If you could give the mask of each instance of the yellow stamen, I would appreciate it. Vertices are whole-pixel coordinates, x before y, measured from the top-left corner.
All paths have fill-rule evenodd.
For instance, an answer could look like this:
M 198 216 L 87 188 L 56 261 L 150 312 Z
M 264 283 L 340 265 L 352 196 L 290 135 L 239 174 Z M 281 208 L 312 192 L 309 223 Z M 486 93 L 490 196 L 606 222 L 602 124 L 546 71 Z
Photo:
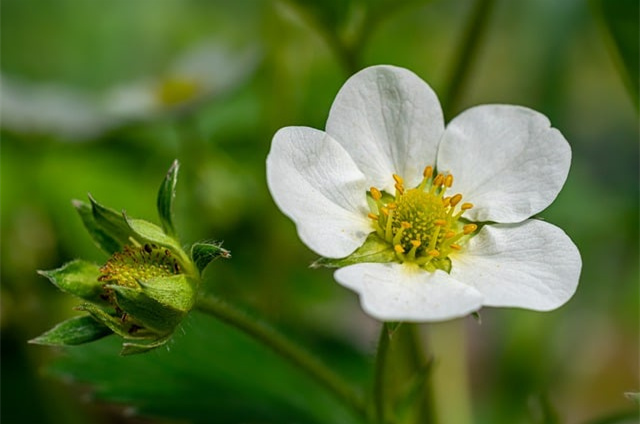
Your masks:
M 449 247 L 455 250 L 461 250 L 461 246 L 457 244 L 453 243 L 449 246 Z
M 397 244 L 393 246 L 395 247 L 394 248 L 395 252 L 401 254 L 399 253 L 404 253 L 405 251 L 401 245 Z
M 452 186 L 453 182 L 453 176 L 450 174 L 445 177 L 444 185 L 449 188 Z
M 433 184 L 434 187 L 438 187 L 442 186 L 444 181 L 444 177 L 442 174 L 438 174 L 435 178 Z
M 396 182 L 398 184 L 402 186 L 404 183 L 403 178 L 396 174 L 393 174 L 393 178 Z
M 433 167 L 431 166 L 426 166 L 423 172 L 423 175 L 425 179 L 430 179 L 433 174 Z
M 464 203 L 461 205 L 461 209 L 464 210 L 468 210 L 474 207 L 475 206 L 471 203 Z
M 452 207 L 455 207 L 462 199 L 462 195 L 458 193 L 452 197 L 450 203 Z
M 395 187 L 398 193 L 402 195 L 403 193 L 404 195 L 404 188 L 401 184 L 397 183 L 396 185 L 395 183 Z
M 379 219 L 378 215 L 372 214 L 374 213 L 369 213 L 368 216 L 370 219 L 378 221 L 377 220 Z
M 477 225 L 475 224 L 468 224 L 463 226 L 463 232 L 466 236 L 467 235 L 473 232 L 477 229 Z
M 438 257 L 440 254 L 439 250 L 433 249 L 428 252 L 428 255 L 434 257 Z
M 374 200 L 380 200 L 382 197 L 382 195 L 380 191 L 376 188 L 375 187 L 371 187 L 370 190 L 370 192 Z
M 445 208 L 449 207 L 451 201 L 451 197 L 449 196 L 442 198 L 443 204 L 443 205 Z
M 442 219 L 436 219 L 438 220 L 434 220 L 433 224 L 437 226 L 445 226 L 447 222 L 446 220 Z

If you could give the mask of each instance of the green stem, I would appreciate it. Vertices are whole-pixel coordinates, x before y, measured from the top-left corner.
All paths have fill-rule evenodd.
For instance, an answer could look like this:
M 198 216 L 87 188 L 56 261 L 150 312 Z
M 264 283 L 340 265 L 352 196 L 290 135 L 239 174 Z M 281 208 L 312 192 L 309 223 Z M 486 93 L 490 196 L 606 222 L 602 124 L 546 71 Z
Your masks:
M 496 0 L 477 0 L 466 24 L 464 32 L 457 49 L 457 53 L 453 59 L 450 74 L 451 76 L 442 99 L 443 110 L 447 121 L 451 119 L 452 115 L 457 109 L 461 94 L 464 90 L 466 84 L 481 41 L 486 32 L 489 17 L 494 4 Z
M 448 423 L 471 424 L 471 410 L 469 390 L 466 351 L 464 318 L 451 321 L 430 325 L 429 342 L 435 363 L 430 376 L 437 390 L 433 392 L 435 403 L 436 415 L 441 423 Z
M 390 332 L 389 323 L 382 323 L 377 349 L 374 376 L 374 382 L 373 395 L 376 423 L 383 424 L 385 421 L 385 407 L 386 403 L 385 392 L 385 373 L 390 343 Z
M 419 415 L 424 423 L 433 424 L 437 423 L 437 413 L 434 400 L 433 380 L 431 363 L 426 361 L 426 356 L 424 351 L 422 339 L 419 326 L 415 324 L 408 324 L 410 333 L 410 343 L 412 355 L 413 368 L 417 370 L 428 370 L 428 374 L 426 373 L 426 380 L 423 387 L 423 401 Z
M 318 359 L 307 351 L 294 343 L 278 331 L 264 322 L 251 317 L 244 312 L 214 297 L 200 298 L 196 305 L 196 309 L 217 318 L 254 338 L 304 371 L 332 393 L 347 406 L 364 418 L 366 414 L 366 408 L 362 397 L 346 382 Z

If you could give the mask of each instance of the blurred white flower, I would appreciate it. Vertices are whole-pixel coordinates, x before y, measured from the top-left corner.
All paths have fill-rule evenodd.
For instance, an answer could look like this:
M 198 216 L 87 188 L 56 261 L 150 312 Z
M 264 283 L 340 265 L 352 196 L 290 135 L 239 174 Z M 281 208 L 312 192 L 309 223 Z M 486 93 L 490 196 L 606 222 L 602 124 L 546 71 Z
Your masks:
M 328 259 L 325 264 L 342 267 L 333 274 L 337 282 L 359 293 L 364 311 L 378 319 L 388 321 L 439 321 L 464 316 L 484 306 L 515 307 L 549 311 L 565 303 L 575 293 L 582 264 L 577 248 L 561 229 L 531 217 L 546 208 L 555 199 L 567 177 L 572 151 L 563 136 L 541 113 L 519 106 L 485 105 L 471 108 L 452 120 L 446 128 L 438 99 L 430 87 L 410 70 L 389 66 L 373 66 L 353 75 L 339 91 L 330 111 L 325 132 L 307 127 L 285 127 L 275 134 L 267 161 L 268 186 L 278 207 L 295 222 L 299 236 L 311 249 Z
M 118 84 L 101 93 L 85 91 L 69 85 L 50 83 L 32 83 L 8 75 L 0 75 L 2 94 L 0 105 L 3 127 L 20 133 L 49 134 L 72 140 L 93 138 L 108 130 L 130 121 L 154 119 L 166 113 L 177 112 L 187 107 L 191 107 L 226 92 L 242 82 L 255 70 L 260 58 L 259 50 L 255 46 L 236 48 L 223 45 L 217 40 L 209 40 L 195 46 L 176 59 L 172 65 L 158 75 L 139 80 Z

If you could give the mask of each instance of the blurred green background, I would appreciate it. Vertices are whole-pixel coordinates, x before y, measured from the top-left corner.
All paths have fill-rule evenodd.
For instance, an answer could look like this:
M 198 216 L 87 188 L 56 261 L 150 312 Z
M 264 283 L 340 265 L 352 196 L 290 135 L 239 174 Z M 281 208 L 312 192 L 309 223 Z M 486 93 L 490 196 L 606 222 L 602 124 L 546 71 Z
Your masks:
M 275 207 L 266 188 L 264 163 L 274 131 L 285 125 L 323 127 L 333 98 L 345 79 L 363 66 L 385 63 L 408 67 L 430 83 L 446 104 L 448 119 L 467 107 L 485 102 L 525 105 L 546 114 L 572 145 L 573 161 L 569 178 L 557 201 L 540 216 L 564 229 L 580 248 L 584 264 L 578 292 L 568 304 L 551 314 L 509 309 L 483 309 L 481 322 L 466 320 L 474 423 L 593 422 L 638 408 L 623 393 L 639 390 L 638 183 L 638 5 L 636 1 L 472 0 L 233 1 L 177 0 L 3 0 L 0 18 L 2 95 L 1 194 L 1 251 L 2 423 L 145 423 L 149 422 L 276 423 L 300 422 L 349 423 L 355 419 L 312 381 L 251 340 L 208 317 L 194 312 L 167 349 L 134 358 L 119 357 L 116 338 L 64 350 L 30 345 L 26 342 L 74 313 L 75 302 L 36 274 L 37 269 L 52 269 L 76 257 L 102 262 L 106 259 L 91 242 L 69 200 L 92 195 L 102 203 L 140 218 L 155 219 L 155 198 L 160 181 L 174 158 L 181 160 L 175 220 L 185 243 L 205 239 L 223 240 L 234 258 L 209 265 L 202 288 L 269 320 L 322 357 L 333 368 L 367 388 L 378 324 L 362 313 L 356 295 L 334 283 L 329 270 L 312 270 L 308 266 L 316 257 L 297 238 L 293 224 Z

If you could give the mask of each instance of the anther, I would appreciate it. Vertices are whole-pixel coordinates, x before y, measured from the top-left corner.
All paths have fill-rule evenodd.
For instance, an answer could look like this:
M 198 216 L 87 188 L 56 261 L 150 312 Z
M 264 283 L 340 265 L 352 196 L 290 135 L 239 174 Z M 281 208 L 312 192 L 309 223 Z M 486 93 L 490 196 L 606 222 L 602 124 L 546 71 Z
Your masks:
M 433 167 L 431 166 L 426 166 L 423 172 L 423 175 L 425 179 L 428 179 L 432 177 L 433 173 Z
M 442 198 L 443 206 L 446 207 L 444 208 L 449 207 L 451 201 L 451 197 L 449 196 Z
M 442 174 L 438 174 L 435 178 L 433 184 L 436 187 L 442 186 L 444 181 L 444 177 Z
M 396 174 L 393 174 L 393 178 L 396 182 L 398 184 L 402 186 L 404 183 L 403 178 Z
M 400 254 L 405 252 L 404 248 L 399 244 L 395 244 L 397 245 L 394 245 L 394 249 L 396 253 Z
M 400 183 L 396 183 L 395 186 L 396 189 L 401 195 L 404 194 L 404 188 Z
M 457 244 L 453 243 L 448 246 L 452 249 L 457 250 L 461 250 L 461 246 Z
M 471 203 L 464 203 L 461 205 L 461 209 L 464 210 L 468 210 L 474 207 L 475 206 Z
M 378 221 L 377 220 L 379 219 L 378 215 L 372 214 L 374 213 L 369 213 L 368 216 L 370 219 Z
M 444 185 L 449 188 L 452 186 L 453 182 L 453 175 L 450 174 L 445 177 Z
M 402 221 L 401 224 L 400 224 L 403 229 L 408 229 L 412 227 L 412 224 L 406 221 Z
M 455 207 L 462 199 L 462 195 L 458 193 L 452 197 L 450 203 L 452 207 Z
M 447 239 L 452 237 L 455 236 L 456 233 L 455 232 L 450 230 L 451 231 L 447 231 L 444 235 L 444 238 Z
M 433 249 L 426 253 L 430 256 L 434 257 L 438 257 L 440 254 L 439 250 Z
M 382 197 L 382 195 L 380 191 L 376 188 L 375 187 L 371 187 L 370 190 L 370 192 L 374 200 L 380 200 Z
M 382 213 L 386 216 L 390 215 L 389 214 L 389 209 L 387 207 L 383 207 L 380 209 L 381 213 Z
M 447 222 L 446 220 L 442 219 L 437 219 L 433 221 L 433 224 L 437 226 L 445 226 Z
M 475 224 L 468 224 L 463 226 L 463 232 L 466 236 L 467 235 L 473 232 L 477 229 L 477 225 Z
M 395 203 L 389 203 L 385 206 L 390 210 L 392 210 L 397 208 L 397 204 Z

